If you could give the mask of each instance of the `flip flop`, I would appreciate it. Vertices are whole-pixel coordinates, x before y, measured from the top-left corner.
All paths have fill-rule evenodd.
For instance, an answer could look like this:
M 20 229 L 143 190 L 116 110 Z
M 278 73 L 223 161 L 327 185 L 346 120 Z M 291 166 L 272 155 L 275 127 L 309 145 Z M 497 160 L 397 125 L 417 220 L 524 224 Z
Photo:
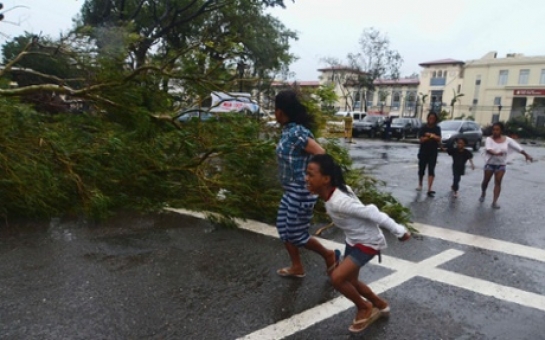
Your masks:
M 307 275 L 305 273 L 301 274 L 296 274 L 290 271 L 289 268 L 282 268 L 277 270 L 277 274 L 282 277 L 302 278 L 303 278 Z
M 332 265 L 328 268 L 327 269 L 326 273 L 329 274 L 339 265 L 341 256 L 341 251 L 337 249 L 336 248 L 334 252 L 335 256 L 335 261 L 333 265 Z
M 354 319 L 352 324 L 349 328 L 348 330 L 353 333 L 358 333 L 363 331 L 371 324 L 378 319 L 381 315 L 381 313 L 377 308 L 373 307 L 371 315 L 367 318 L 358 320 Z
M 381 309 L 379 309 L 380 315 L 382 317 L 388 317 L 390 316 L 390 312 L 391 310 L 389 305 L 388 304 L 385 308 Z

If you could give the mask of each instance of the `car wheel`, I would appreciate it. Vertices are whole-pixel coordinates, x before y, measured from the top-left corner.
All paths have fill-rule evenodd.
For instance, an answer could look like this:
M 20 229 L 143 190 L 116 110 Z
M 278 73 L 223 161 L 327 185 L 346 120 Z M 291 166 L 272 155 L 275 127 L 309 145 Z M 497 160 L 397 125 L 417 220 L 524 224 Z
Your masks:
M 474 145 L 473 148 L 474 151 L 478 151 L 480 149 L 481 145 L 481 141 L 479 140 L 477 140 Z
M 406 133 L 404 129 L 401 134 L 401 139 L 404 140 L 406 139 Z

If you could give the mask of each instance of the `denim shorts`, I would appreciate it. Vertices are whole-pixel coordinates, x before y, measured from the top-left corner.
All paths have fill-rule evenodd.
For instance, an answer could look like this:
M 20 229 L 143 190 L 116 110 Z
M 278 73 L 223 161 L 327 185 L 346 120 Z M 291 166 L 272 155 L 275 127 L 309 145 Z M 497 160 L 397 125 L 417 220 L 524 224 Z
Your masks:
M 502 165 L 486 164 L 484 168 L 485 171 L 493 171 L 494 173 L 500 171 L 506 171 L 506 165 Z
M 357 266 L 362 267 L 372 259 L 375 255 L 368 254 L 359 249 L 359 248 L 345 244 L 345 252 L 344 257 L 347 258 L 349 257 Z

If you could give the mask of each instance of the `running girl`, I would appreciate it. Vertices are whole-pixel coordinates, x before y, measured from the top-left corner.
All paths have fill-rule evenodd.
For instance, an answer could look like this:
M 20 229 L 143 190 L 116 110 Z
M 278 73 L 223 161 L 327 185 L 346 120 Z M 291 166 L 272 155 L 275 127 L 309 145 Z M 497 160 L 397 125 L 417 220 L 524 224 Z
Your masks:
M 343 261 L 331 272 L 331 282 L 336 289 L 355 304 L 358 311 L 349 331 L 356 333 L 362 331 L 380 315 L 388 315 L 390 311 L 389 303 L 375 295 L 369 287 L 358 279 L 360 269 L 376 255 L 380 255 L 380 250 L 386 248 L 385 238 L 379 226 L 387 229 L 402 241 L 408 240 L 411 236 L 406 227 L 398 224 L 374 205 L 366 205 L 362 204 L 350 187 L 346 185 L 341 168 L 336 164 L 331 156 L 326 154 L 314 155 L 307 168 L 306 180 L 308 189 L 325 201 L 326 210 L 335 225 L 344 231 L 346 238 L 346 247 Z

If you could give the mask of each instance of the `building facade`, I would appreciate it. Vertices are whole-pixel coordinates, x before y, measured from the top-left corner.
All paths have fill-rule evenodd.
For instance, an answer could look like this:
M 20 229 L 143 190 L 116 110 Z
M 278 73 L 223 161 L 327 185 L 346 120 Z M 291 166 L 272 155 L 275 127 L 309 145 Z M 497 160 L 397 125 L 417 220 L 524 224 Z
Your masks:
M 419 78 L 406 78 L 394 80 L 384 80 L 378 79 L 373 81 L 373 89 L 369 89 L 364 84 L 370 81 L 365 79 L 369 74 L 347 66 L 336 66 L 319 69 L 321 76 L 319 77 L 320 85 L 328 85 L 332 86 L 338 98 L 335 109 L 339 111 L 350 111 L 388 114 L 398 116 L 406 116 L 415 117 L 418 109 L 418 94 Z
M 521 115 L 531 109 L 535 123 L 539 126 L 545 125 L 545 56 L 535 56 L 527 57 L 521 54 L 507 54 L 504 58 L 499 58 L 497 52 L 490 52 L 481 58 L 464 62 L 458 60 L 448 59 L 422 63 L 420 93 L 429 95 L 428 109 L 437 111 L 440 107 L 450 112 L 451 117 L 473 117 L 480 125 L 487 125 L 499 121 L 506 121 Z M 445 80 L 439 80 L 440 74 Z

